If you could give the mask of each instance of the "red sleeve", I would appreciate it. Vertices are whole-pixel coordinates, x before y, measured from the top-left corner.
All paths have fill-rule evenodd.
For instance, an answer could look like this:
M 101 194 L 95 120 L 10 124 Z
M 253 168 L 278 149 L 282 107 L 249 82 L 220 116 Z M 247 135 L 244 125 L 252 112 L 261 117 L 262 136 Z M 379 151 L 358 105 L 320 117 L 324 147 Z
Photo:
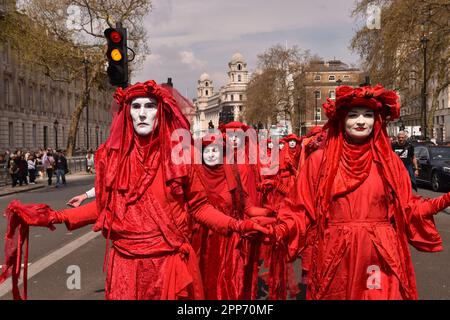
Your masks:
M 317 177 L 323 152 L 322 150 L 318 150 L 309 157 L 300 172 L 288 196 L 282 204 L 277 216 L 278 222 L 286 226 L 287 233 L 285 236 L 287 239 L 287 251 L 289 260 L 293 260 L 297 258 L 300 253 L 304 248 L 306 239 L 306 232 L 309 227 L 315 220 L 314 208 L 315 196 L 315 186 L 317 182 Z
M 414 246 L 417 250 L 428 252 L 436 252 L 442 250 L 442 240 L 434 221 L 433 215 L 441 211 L 445 208 L 450 205 L 450 194 L 446 194 L 436 199 L 427 199 L 413 194 L 409 176 L 406 170 L 400 170 L 401 174 L 401 181 L 400 185 L 401 189 L 399 196 L 407 200 L 405 211 L 406 217 L 406 229 L 409 243 Z M 401 162 L 398 157 L 398 162 Z
M 91 224 L 95 223 L 97 219 L 97 210 L 96 201 L 93 201 L 85 205 L 75 208 L 65 209 L 61 212 L 63 216 L 64 221 L 68 230 L 74 230 L 85 226 Z
M 192 167 L 191 172 L 191 176 L 187 188 L 186 193 L 187 205 L 190 213 L 195 220 L 216 232 L 223 234 L 228 234 L 229 230 L 229 222 L 235 220 L 216 209 L 208 202 L 205 190 L 195 170 Z

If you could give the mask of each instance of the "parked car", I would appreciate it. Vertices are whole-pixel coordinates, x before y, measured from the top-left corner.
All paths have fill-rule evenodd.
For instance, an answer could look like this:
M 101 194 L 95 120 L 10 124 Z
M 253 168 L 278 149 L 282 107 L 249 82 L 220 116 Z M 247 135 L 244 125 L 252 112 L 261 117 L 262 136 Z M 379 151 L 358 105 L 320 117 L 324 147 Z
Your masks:
M 417 182 L 426 184 L 431 186 L 434 191 L 442 191 L 450 188 L 450 146 L 445 146 L 416 145 L 414 152 L 420 167 L 419 175 L 417 178 Z

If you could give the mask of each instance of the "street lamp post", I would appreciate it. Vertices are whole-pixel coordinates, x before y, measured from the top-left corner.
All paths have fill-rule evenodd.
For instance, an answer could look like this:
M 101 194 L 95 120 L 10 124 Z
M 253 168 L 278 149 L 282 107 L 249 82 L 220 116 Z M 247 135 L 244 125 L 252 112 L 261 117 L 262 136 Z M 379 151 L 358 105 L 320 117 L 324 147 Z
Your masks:
M 86 143 L 87 149 L 88 151 L 90 147 L 89 130 L 89 99 L 88 80 L 88 67 L 89 61 L 85 58 L 84 57 L 83 62 L 85 69 L 85 90 L 84 95 L 85 93 L 85 98 L 86 120 Z
M 427 71 L 427 42 L 429 41 L 427 37 L 424 33 L 420 40 L 421 43 L 423 48 L 423 77 L 422 98 L 422 107 L 421 105 L 422 111 L 422 133 L 425 141 L 427 138 L 427 101 L 426 102 L 427 96 L 427 77 L 426 79 Z
M 54 123 L 55 140 L 55 149 L 58 149 L 58 124 L 59 124 L 57 120 L 55 120 Z
M 318 98 L 318 93 L 319 92 L 315 91 L 315 110 L 314 114 L 315 122 L 315 126 L 317 126 L 317 111 L 318 105 L 317 107 L 318 101 L 317 102 Z

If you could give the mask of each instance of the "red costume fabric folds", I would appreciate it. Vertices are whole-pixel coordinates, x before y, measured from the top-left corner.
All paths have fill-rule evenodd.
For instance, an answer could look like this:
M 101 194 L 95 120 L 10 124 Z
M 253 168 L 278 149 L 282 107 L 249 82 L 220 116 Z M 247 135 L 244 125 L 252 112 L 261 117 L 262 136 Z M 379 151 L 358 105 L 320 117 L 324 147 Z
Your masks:
M 169 91 L 159 86 L 153 80 L 133 85 L 124 90 L 118 89 L 115 95 L 118 108 L 114 117 L 109 138 L 97 151 L 95 160 L 96 174 L 95 186 L 96 194 L 96 201 L 74 209 L 65 209 L 60 215 L 56 215 L 58 222 L 65 222 L 68 228 L 75 228 L 94 223 L 93 231 L 101 231 L 107 240 L 106 244 L 105 265 L 107 272 L 105 284 L 105 295 L 107 299 L 200 299 L 204 298 L 202 283 L 195 254 L 189 242 L 188 215 L 221 234 L 228 234 L 235 221 L 232 217 L 226 216 L 209 204 L 203 187 L 198 175 L 191 165 L 184 163 L 177 164 L 171 161 L 171 151 L 179 142 L 176 129 L 189 130 L 189 125 Z M 130 114 L 130 102 L 136 97 L 154 97 L 158 102 L 156 119 L 154 129 L 149 136 L 142 137 L 135 134 Z M 39 220 L 41 204 L 30 210 L 37 215 L 39 225 L 51 226 L 53 211 L 47 205 L 45 209 L 48 219 Z M 9 230 L 16 230 L 16 219 L 11 219 Z M 18 213 L 29 209 L 25 206 L 17 205 Z M 21 217 L 21 221 L 27 226 L 35 224 Z M 20 253 L 6 256 L 20 257 Z M 16 233 L 10 233 L 13 242 Z

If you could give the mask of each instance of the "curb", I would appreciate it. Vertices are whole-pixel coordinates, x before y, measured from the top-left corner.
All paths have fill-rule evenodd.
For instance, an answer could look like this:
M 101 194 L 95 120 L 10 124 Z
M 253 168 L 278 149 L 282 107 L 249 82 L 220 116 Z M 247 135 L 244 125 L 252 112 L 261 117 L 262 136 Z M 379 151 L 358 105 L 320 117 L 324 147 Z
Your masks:
M 18 193 L 27 192 L 29 191 L 38 189 L 43 188 L 46 186 L 44 185 L 40 185 L 38 186 L 34 186 L 29 188 L 18 190 L 2 192 L 0 192 L 0 197 L 6 196 L 9 195 Z

